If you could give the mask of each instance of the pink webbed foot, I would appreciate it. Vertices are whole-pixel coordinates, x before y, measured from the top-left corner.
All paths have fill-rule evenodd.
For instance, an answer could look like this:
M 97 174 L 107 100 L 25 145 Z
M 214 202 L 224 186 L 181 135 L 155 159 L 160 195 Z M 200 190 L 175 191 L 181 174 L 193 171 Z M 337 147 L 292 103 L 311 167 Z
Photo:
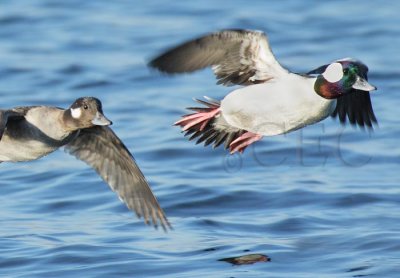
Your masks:
M 202 131 L 210 120 L 214 118 L 219 112 L 220 114 L 220 109 L 219 107 L 217 108 L 205 108 L 195 113 L 183 116 L 184 117 L 180 120 L 174 123 L 174 125 L 178 125 L 182 127 L 182 131 L 186 131 L 193 127 L 197 125 L 199 125 L 198 131 Z
M 262 139 L 263 136 L 255 133 L 249 132 L 247 131 L 233 141 L 232 141 L 230 145 L 229 144 L 230 153 L 233 154 L 238 151 L 238 152 L 243 153 L 243 152 L 246 148 L 246 147 L 259 140 Z

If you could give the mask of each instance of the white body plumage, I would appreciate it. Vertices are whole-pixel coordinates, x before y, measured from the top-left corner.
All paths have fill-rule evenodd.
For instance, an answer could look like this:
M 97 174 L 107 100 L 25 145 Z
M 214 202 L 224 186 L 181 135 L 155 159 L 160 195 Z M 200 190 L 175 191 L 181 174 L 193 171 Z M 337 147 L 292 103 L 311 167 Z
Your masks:
M 296 74 L 290 73 L 265 83 L 248 86 L 235 90 L 229 94 L 222 100 L 221 105 L 222 115 L 227 122 L 234 127 L 267 136 L 277 135 L 289 132 L 320 121 L 329 116 L 333 111 L 337 101 L 323 98 L 315 93 L 313 87 L 315 82 L 315 78 L 304 77 Z

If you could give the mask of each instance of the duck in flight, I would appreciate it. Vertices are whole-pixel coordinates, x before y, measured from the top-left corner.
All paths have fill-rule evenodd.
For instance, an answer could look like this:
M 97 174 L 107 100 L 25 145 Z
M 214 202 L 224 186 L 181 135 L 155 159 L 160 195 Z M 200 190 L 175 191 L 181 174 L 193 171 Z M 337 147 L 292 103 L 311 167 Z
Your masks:
M 68 109 L 46 106 L 36 106 L 18 107 L 0 111 L 0 162 L 16 162 L 36 160 L 62 147 L 69 153 L 93 167 L 103 179 L 127 206 L 131 210 L 135 211 L 138 217 L 143 216 L 146 224 L 152 222 L 155 227 L 161 225 L 165 230 L 171 227 L 163 211 L 151 190 L 149 185 L 128 149 L 112 130 L 109 126 L 113 123 L 104 116 L 101 103 L 98 99 L 91 97 L 83 97 L 76 100 Z
M 186 116 L 174 123 L 180 127 L 191 140 L 197 138 L 197 143 L 212 144 L 215 148 L 222 144 L 232 153 L 243 152 L 246 147 L 266 136 L 284 134 L 318 122 L 330 116 L 339 118 L 340 122 L 344 123 L 348 120 L 351 124 L 372 129 L 377 122 L 372 106 L 369 92 L 377 89 L 367 82 L 368 67 L 360 61 L 349 58 L 341 59 L 317 68 L 305 74 L 297 74 L 289 71 L 281 66 L 272 53 L 267 37 L 263 32 L 247 30 L 224 30 L 203 36 L 174 47 L 150 61 L 149 66 L 168 74 L 187 73 L 211 66 L 218 80 L 217 84 L 228 86 L 235 85 L 243 86 L 232 91 L 220 101 L 205 96 L 205 100 L 196 100 L 203 106 L 187 108 L 195 112 Z

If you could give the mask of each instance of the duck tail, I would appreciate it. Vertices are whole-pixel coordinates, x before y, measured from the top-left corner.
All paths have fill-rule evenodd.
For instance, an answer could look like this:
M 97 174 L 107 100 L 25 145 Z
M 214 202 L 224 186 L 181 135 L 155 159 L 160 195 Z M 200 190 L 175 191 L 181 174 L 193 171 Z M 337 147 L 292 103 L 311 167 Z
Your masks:
M 180 126 L 183 132 L 185 132 L 185 136 L 189 136 L 189 140 L 197 139 L 196 144 L 204 142 L 204 147 L 213 144 L 213 149 L 224 143 L 224 148 L 233 151 L 231 143 L 244 134 L 247 131 L 229 127 L 227 128 L 228 125 L 223 118 L 221 114 L 220 101 L 205 96 L 205 100 L 195 99 L 195 101 L 203 105 L 203 107 L 191 107 L 186 109 L 188 109 L 196 112 L 195 113 L 184 115 L 181 120 L 177 121 L 174 125 Z M 243 151 L 245 148 L 235 150 Z
M 205 97 L 206 101 L 198 99 L 193 99 L 197 102 L 204 105 L 206 107 L 190 107 L 186 109 L 194 111 L 196 112 L 182 116 L 182 119 L 174 123 L 174 125 L 179 125 L 184 132 L 192 131 L 196 131 L 203 132 L 210 123 L 220 112 L 220 102 L 211 98 Z

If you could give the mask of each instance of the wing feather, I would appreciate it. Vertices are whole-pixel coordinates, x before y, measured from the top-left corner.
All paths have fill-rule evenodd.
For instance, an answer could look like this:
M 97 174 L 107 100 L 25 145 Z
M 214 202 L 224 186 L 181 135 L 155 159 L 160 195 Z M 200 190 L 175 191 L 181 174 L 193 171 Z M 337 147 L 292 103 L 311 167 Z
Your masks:
M 82 129 L 77 137 L 65 147 L 66 151 L 93 167 L 102 178 L 108 183 L 112 190 L 116 192 L 120 199 L 126 204 L 128 208 L 134 211 L 138 217 L 143 216 L 146 223 L 152 222 L 154 226 L 162 225 L 163 229 L 172 228 L 144 176 L 135 161 L 132 155 L 123 143 L 109 127 L 101 126 L 97 126 L 92 128 Z
M 287 72 L 276 60 L 270 48 L 267 37 L 263 32 L 246 30 L 223 30 L 189 41 L 169 50 L 151 61 L 148 66 L 156 68 L 162 72 L 173 74 L 178 73 L 192 72 L 207 67 L 211 66 L 218 80 L 218 84 L 222 84 L 228 86 L 237 84 L 242 85 L 247 85 L 265 82 L 282 74 Z

